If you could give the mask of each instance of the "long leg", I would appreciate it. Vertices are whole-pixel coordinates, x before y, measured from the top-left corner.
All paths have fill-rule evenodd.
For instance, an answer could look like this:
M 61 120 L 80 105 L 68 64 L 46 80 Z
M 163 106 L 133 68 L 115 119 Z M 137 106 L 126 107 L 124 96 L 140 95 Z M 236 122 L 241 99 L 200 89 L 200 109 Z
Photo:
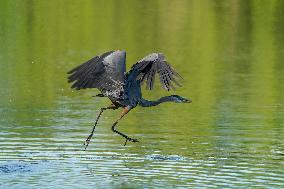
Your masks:
M 104 108 L 101 108 L 101 110 L 98 116 L 97 117 L 91 133 L 86 140 L 84 144 L 85 146 L 85 151 L 86 149 L 89 144 L 92 137 L 94 133 L 94 131 L 100 117 L 104 110 L 111 109 L 115 110 L 115 109 L 119 108 L 117 107 L 116 106 L 112 104 L 112 105 L 109 106 Z
M 123 111 L 120 117 L 113 123 L 112 127 L 112 131 L 120 135 L 126 139 L 125 144 L 124 142 L 124 146 L 126 145 L 127 141 L 135 142 L 139 142 L 137 139 L 131 138 L 124 134 L 116 130 L 115 127 L 120 119 L 122 119 L 122 117 L 126 115 L 130 110 L 130 109 L 129 107 L 125 107 L 123 110 Z

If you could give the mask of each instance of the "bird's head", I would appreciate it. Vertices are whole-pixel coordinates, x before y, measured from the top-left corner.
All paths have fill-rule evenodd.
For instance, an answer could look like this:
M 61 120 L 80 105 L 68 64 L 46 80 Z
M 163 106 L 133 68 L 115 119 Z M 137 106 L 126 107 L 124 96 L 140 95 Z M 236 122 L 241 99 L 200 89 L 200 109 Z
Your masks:
M 174 102 L 179 103 L 190 103 L 193 102 L 189 99 L 187 99 L 178 95 L 172 95 L 170 96 Z

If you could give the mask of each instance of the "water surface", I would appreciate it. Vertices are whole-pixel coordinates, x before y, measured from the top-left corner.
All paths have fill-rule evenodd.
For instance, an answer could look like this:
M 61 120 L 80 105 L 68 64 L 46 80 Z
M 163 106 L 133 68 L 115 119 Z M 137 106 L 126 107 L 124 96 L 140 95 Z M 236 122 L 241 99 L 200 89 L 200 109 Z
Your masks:
M 246 188 L 250 187 L 271 188 L 284 188 L 284 183 L 284 65 L 284 17 L 283 13 L 284 1 L 217 1 L 211 0 L 197 1 L 71 1 L 64 0 L 54 1 L 2 0 L 0 4 L 0 144 L 0 188 L 71 188 L 103 187 L 112 188 Z M 143 90 L 144 98 L 155 99 L 165 95 L 176 94 L 192 99 L 192 104 L 178 104 L 170 103 L 151 108 L 137 108 L 130 112 L 119 124 L 118 129 L 141 141 L 123 146 L 124 140 L 111 131 L 111 125 L 121 111 L 108 111 L 103 114 L 87 152 L 83 150 L 83 143 L 90 132 L 95 118 L 101 108 L 109 104 L 107 99 L 90 97 L 97 94 L 97 90 L 72 91 L 66 80 L 66 71 L 96 55 L 112 49 L 125 49 L 127 53 L 127 69 L 136 61 L 151 52 L 163 52 L 171 64 L 184 78 L 183 87 L 170 93 L 164 92 L 158 83 L 153 92 Z

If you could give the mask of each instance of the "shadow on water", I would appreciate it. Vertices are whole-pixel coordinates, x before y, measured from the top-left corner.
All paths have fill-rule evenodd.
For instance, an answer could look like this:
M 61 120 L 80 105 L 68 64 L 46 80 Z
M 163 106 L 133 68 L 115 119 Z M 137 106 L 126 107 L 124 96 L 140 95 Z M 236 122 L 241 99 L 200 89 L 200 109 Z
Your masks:
M 32 171 L 32 164 L 28 164 L 26 163 L 22 164 L 10 162 L 10 163 L 4 165 L 0 165 L 0 173 L 17 173 L 28 172 Z

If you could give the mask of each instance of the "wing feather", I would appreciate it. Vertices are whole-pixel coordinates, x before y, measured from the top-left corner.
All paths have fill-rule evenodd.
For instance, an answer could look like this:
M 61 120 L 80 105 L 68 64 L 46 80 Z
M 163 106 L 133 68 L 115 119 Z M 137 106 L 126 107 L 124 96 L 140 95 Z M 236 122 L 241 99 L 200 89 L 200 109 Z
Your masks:
M 128 77 L 133 76 L 138 80 L 140 80 L 141 85 L 146 82 L 146 89 L 152 90 L 154 86 L 155 76 L 157 72 L 159 76 L 159 78 L 163 88 L 168 91 L 172 89 L 174 90 L 175 88 L 174 84 L 178 86 L 182 86 L 177 82 L 176 78 L 182 78 L 169 64 L 166 60 L 164 55 L 161 53 L 152 53 L 142 59 L 132 66 L 132 67 L 128 74 Z
M 93 58 L 69 71 L 68 74 L 70 74 L 68 78 L 68 82 L 73 83 L 71 87 L 78 90 L 82 89 L 91 88 L 97 88 L 103 92 L 107 96 L 117 97 L 122 91 L 123 93 L 123 88 L 125 77 L 126 68 L 125 63 L 126 54 L 125 51 L 109 51 Z

